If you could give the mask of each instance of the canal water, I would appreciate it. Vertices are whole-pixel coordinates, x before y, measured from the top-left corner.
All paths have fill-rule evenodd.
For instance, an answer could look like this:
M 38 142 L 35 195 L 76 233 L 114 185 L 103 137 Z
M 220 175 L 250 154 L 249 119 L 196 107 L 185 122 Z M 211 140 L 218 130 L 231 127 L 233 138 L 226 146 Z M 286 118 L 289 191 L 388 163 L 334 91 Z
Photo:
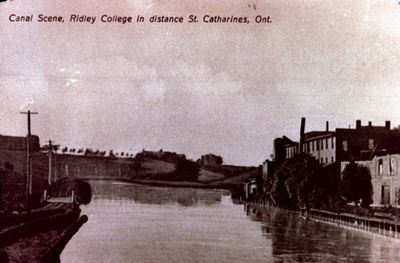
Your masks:
M 91 204 L 82 207 L 82 213 L 88 215 L 89 220 L 69 242 L 61 255 L 61 262 L 214 262 L 400 262 L 400 241 L 395 240 L 360 231 L 346 229 L 320 222 L 304 220 L 297 214 L 278 209 L 266 209 L 255 206 L 236 204 L 231 200 L 229 192 L 221 190 L 212 190 L 181 188 L 164 188 L 106 181 L 90 181 L 94 195 Z

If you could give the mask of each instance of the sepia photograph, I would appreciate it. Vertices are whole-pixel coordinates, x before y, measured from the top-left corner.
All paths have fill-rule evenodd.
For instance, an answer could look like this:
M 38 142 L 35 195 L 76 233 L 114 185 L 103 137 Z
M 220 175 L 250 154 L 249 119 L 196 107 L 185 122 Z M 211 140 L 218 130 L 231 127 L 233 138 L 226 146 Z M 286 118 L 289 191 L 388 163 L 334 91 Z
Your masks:
M 400 2 L 396 0 L 295 0 L 291 1 L 275 0 L 126 0 L 122 1 L 0 0 L 0 262 L 86 263 L 167 262 L 400 262 L 400 75 L 396 69 L 400 64 Z

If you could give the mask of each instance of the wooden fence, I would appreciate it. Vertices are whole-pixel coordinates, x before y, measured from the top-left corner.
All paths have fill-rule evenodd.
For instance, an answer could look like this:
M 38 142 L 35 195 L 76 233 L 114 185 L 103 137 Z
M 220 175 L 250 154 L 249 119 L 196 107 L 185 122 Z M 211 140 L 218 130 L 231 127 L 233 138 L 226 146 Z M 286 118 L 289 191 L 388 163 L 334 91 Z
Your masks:
M 310 209 L 308 213 L 305 209 L 301 211 L 302 215 L 306 217 L 328 222 L 340 226 L 345 226 L 362 230 L 371 232 L 385 236 L 390 237 L 396 238 L 400 238 L 400 223 L 392 220 L 386 219 L 366 217 L 357 216 L 352 214 L 344 213 L 336 213 L 322 210 Z

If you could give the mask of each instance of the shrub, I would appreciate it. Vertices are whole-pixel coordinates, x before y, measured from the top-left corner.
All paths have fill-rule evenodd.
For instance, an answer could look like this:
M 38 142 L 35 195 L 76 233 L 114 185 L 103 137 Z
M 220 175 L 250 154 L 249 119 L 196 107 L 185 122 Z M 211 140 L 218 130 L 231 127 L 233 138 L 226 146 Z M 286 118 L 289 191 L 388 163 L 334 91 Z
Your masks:
M 364 166 L 357 164 L 353 162 L 350 162 L 343 171 L 342 179 L 340 183 L 340 194 L 344 197 L 347 202 L 354 202 L 357 207 L 361 200 L 361 206 L 365 207 L 369 207 L 372 202 L 372 191 L 371 175 L 368 168 Z

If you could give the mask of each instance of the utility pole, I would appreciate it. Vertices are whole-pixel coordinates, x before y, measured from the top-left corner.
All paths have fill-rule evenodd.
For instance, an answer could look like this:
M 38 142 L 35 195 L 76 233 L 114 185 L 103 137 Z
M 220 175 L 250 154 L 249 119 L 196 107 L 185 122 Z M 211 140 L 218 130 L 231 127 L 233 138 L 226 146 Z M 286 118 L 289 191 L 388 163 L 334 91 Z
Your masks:
M 55 173 L 56 171 L 56 152 L 59 146 L 60 145 L 53 145 L 51 140 L 49 140 L 49 152 L 48 150 L 49 158 L 49 165 L 48 180 L 48 184 L 51 185 L 53 180 L 54 182 L 56 178 L 55 179 L 55 175 L 53 179 L 52 180 L 53 174 L 53 168 L 52 170 L 53 164 L 52 166 L 53 160 L 52 162 L 53 156 L 53 150 L 55 151 L 54 153 Z
M 49 159 L 49 167 L 48 174 L 49 172 L 48 177 L 48 184 L 51 185 L 52 180 L 51 176 L 52 178 L 52 142 L 53 141 L 49 140 L 49 153 L 48 151 Z
M 31 205 L 32 185 L 32 169 L 30 151 L 30 147 L 31 127 L 31 114 L 39 114 L 36 112 L 32 112 L 28 110 L 27 112 L 19 112 L 22 114 L 26 114 L 27 116 L 27 125 L 28 133 L 26 141 L 27 145 L 27 165 L 26 186 L 26 206 L 28 215 L 31 211 Z

